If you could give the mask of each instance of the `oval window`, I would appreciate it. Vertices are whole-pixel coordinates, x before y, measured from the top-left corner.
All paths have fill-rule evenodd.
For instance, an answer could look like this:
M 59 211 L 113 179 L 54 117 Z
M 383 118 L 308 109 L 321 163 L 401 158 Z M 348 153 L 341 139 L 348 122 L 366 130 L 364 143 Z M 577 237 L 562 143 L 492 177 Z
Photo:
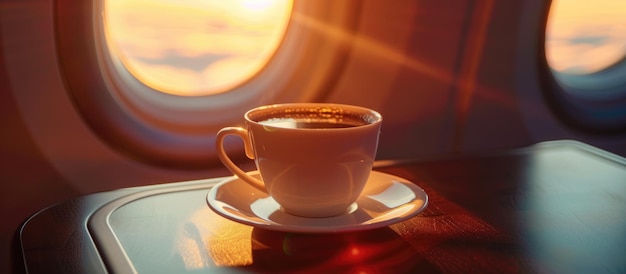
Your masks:
M 200 96 L 225 92 L 243 83 L 259 72 L 273 55 L 281 41 L 287 27 L 292 7 L 292 0 L 191 0 L 183 1 L 161 0 L 106 0 L 104 4 L 105 37 L 112 58 L 117 58 L 135 78 L 150 88 L 169 94 L 188 96 Z
M 84 121 L 96 135 L 118 152 L 145 163 L 178 168 L 204 168 L 220 164 L 216 157 L 214 144 L 216 131 L 226 126 L 239 125 L 246 110 L 262 105 L 280 102 L 324 101 L 348 59 L 351 44 L 332 35 L 336 30 L 352 34 L 358 26 L 360 5 L 359 1 L 222 0 L 100 0 L 86 1 L 58 0 L 54 2 L 55 12 L 55 37 L 61 74 L 71 98 Z M 234 143 L 233 149 L 243 150 Z
M 546 95 L 563 121 L 577 128 L 592 132 L 614 132 L 626 130 L 626 2 L 621 0 L 575 1 L 553 0 L 551 4 L 547 19 L 545 37 L 545 48 L 547 67 L 551 75 Z

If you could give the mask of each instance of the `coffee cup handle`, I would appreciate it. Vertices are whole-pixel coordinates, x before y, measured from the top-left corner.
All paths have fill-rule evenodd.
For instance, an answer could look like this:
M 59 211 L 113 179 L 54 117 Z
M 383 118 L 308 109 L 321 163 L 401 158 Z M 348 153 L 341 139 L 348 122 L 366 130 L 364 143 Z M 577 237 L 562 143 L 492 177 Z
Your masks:
M 228 156 L 224 148 L 224 140 L 227 135 L 234 135 L 238 136 L 243 140 L 244 144 L 245 153 L 248 158 L 254 159 L 254 153 L 251 141 L 249 137 L 248 132 L 246 129 L 238 127 L 226 127 L 218 131 L 216 138 L 216 148 L 217 154 L 222 163 L 233 173 L 242 180 L 246 182 L 256 188 L 264 192 L 267 192 L 263 182 L 249 175 L 238 167 Z

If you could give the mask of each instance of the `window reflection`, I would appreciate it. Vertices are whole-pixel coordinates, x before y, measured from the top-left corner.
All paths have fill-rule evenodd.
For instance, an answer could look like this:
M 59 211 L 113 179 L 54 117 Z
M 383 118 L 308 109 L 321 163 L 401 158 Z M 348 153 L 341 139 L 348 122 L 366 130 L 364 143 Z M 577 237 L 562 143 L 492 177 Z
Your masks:
M 118 58 L 132 75 L 146 85 L 160 91 L 173 94 L 190 96 L 214 94 L 227 91 L 251 78 L 265 65 L 279 45 L 288 23 L 292 5 L 291 0 L 188 0 L 184 1 L 166 0 L 106 0 L 104 6 L 104 14 L 107 42 L 113 58 Z

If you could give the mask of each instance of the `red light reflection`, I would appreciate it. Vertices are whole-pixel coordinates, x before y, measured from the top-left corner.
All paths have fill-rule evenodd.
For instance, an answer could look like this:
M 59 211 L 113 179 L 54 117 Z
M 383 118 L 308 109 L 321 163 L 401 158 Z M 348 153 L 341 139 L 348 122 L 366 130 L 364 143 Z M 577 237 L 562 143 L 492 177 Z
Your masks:
M 389 228 L 384 228 L 370 231 L 334 234 L 297 234 L 259 229 L 255 228 L 252 233 L 252 248 L 253 266 L 269 271 L 296 271 L 300 273 L 323 273 L 330 270 L 345 273 L 388 273 L 409 272 L 421 263 L 427 262 L 416 253 L 410 245 Z

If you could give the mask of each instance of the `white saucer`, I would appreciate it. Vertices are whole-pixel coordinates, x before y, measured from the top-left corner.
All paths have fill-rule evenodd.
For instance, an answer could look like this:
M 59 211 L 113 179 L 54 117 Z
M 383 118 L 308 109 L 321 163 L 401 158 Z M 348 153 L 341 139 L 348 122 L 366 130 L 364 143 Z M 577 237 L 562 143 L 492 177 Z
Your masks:
M 210 208 L 218 214 L 228 219 L 244 224 L 266 229 L 289 232 L 314 233 L 340 232 L 365 230 L 387 226 L 413 217 L 425 209 L 428 203 L 428 196 L 421 188 L 406 179 L 380 172 L 373 171 L 361 195 L 345 214 L 324 218 L 308 218 L 292 215 L 282 211 L 277 202 L 266 193 L 260 191 L 236 177 L 229 178 L 214 186 L 207 195 L 207 201 Z M 252 176 L 259 177 L 256 171 Z

